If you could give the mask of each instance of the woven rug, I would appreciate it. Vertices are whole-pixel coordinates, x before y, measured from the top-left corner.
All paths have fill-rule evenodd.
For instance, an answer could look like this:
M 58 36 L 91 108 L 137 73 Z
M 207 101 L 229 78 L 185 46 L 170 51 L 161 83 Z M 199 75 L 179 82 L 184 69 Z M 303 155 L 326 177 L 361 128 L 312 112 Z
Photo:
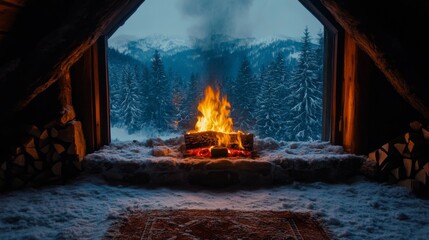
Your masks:
M 208 239 L 212 240 L 219 239 L 225 240 L 232 239 L 286 239 L 321 240 L 330 239 L 329 235 L 319 223 L 308 213 L 299 213 L 280 211 L 246 211 L 224 210 L 151 210 L 130 213 L 112 226 L 107 232 L 105 239 L 111 239 L 132 240 L 130 239 L 153 240 L 158 239 L 167 240 Z

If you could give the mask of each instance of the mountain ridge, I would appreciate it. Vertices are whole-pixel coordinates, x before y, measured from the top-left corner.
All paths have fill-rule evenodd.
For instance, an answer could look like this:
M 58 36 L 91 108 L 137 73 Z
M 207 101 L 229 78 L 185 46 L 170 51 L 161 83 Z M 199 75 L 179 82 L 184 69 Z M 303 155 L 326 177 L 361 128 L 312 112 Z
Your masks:
M 166 69 L 171 69 L 184 77 L 188 77 L 194 73 L 206 73 L 207 69 L 216 66 L 217 70 L 221 75 L 234 76 L 242 60 L 247 57 L 251 63 L 252 68 L 255 72 L 259 72 L 263 67 L 271 63 L 279 52 L 283 54 L 289 65 L 294 65 L 299 55 L 299 50 L 301 45 L 300 41 L 286 36 L 278 35 L 268 36 L 265 38 L 236 38 L 226 35 L 217 34 L 208 36 L 204 38 L 172 36 L 158 35 L 154 35 L 142 38 L 126 35 L 120 35 L 108 40 L 108 47 L 114 49 L 120 53 L 130 56 L 145 64 L 149 65 L 155 51 L 159 52 L 165 65 Z M 224 69 L 218 69 L 220 62 Z
M 165 52 L 171 51 L 173 49 L 189 49 L 204 45 L 203 43 L 215 43 L 238 42 L 238 45 L 243 46 L 268 45 L 278 41 L 300 41 L 299 39 L 288 37 L 284 35 L 273 35 L 262 38 L 249 37 L 243 38 L 235 38 L 227 35 L 219 34 L 212 35 L 201 38 L 189 36 L 188 37 L 180 36 L 169 36 L 160 34 L 158 35 L 152 35 L 144 37 L 139 37 L 132 35 L 119 35 L 109 39 L 109 47 L 117 50 L 122 53 L 124 53 L 124 51 L 130 43 L 139 42 L 141 49 L 156 49 Z

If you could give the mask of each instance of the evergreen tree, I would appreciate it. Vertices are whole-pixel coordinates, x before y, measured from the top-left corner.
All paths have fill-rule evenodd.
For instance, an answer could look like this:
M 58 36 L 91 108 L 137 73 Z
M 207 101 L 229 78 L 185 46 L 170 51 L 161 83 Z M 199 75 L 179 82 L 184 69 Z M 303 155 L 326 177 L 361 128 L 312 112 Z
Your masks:
M 185 94 L 186 88 L 185 90 L 183 80 L 181 76 L 177 74 L 173 74 L 173 83 L 172 98 L 173 116 L 174 124 L 173 126 L 174 130 L 178 130 L 182 121 L 183 121 L 182 117 L 187 113 L 184 112 Z
M 141 116 L 142 127 L 151 125 L 150 124 L 150 115 L 148 112 L 149 105 L 148 107 L 149 98 L 151 87 L 150 80 L 151 82 L 151 77 L 149 69 L 144 63 L 141 70 L 139 85 L 140 87 L 140 100 L 141 106 L 140 108 L 142 109 L 143 113 Z
M 119 70 L 117 66 L 115 65 L 109 64 L 109 92 L 110 100 L 109 98 L 110 104 L 110 117 L 111 127 L 117 127 L 120 125 L 121 117 L 120 107 L 122 92 L 122 90 L 120 82 L 122 80 L 120 75 L 121 75 Z
M 283 53 L 279 51 L 276 57 L 271 74 L 271 78 L 275 85 L 272 91 L 271 104 L 275 107 L 275 111 L 276 121 L 277 128 L 274 135 L 278 140 L 287 140 L 287 131 L 286 127 L 287 123 L 288 115 L 290 108 L 285 98 L 288 94 L 287 89 L 287 71 L 285 59 Z
M 140 119 L 142 112 L 140 108 L 140 99 L 139 89 L 137 85 L 136 76 L 136 68 L 133 69 L 130 65 L 126 65 L 123 70 L 122 79 L 123 90 L 121 98 L 120 107 L 121 120 L 122 126 L 126 128 L 129 134 L 131 134 L 137 131 L 141 128 L 141 124 Z
M 277 110 L 275 104 L 273 104 L 276 100 L 273 91 L 277 86 L 277 84 L 272 78 L 274 70 L 274 64 L 270 65 L 262 69 L 260 78 L 261 86 L 261 91 L 257 98 L 258 109 L 256 112 L 256 119 L 258 135 L 261 137 L 276 137 L 278 126 L 278 120 Z
M 289 107 L 285 99 L 288 93 L 286 87 L 288 83 L 288 77 L 286 63 L 284 56 L 282 52 L 278 52 L 274 61 L 267 67 L 263 69 L 260 77 L 261 85 L 261 93 L 258 95 L 256 116 L 258 133 L 261 137 L 272 137 L 278 140 L 287 140 L 288 138 L 286 125 L 289 111 Z
M 289 90 L 291 94 L 288 100 L 292 107 L 290 111 L 291 118 L 288 122 L 288 131 L 292 136 L 292 140 L 303 141 L 309 141 L 321 139 L 321 113 L 322 107 L 321 90 L 318 84 L 318 71 L 317 60 L 311 46 L 311 37 L 306 26 L 302 40 L 302 45 L 297 66 L 293 73 L 291 84 Z
M 318 45 L 315 50 L 315 54 L 317 63 L 318 69 L 317 68 L 318 76 L 317 83 L 319 87 L 320 90 L 321 88 L 320 94 L 320 98 L 323 99 L 323 95 L 324 77 L 324 34 L 321 32 L 319 32 L 318 35 Z
M 258 87 L 255 76 L 253 74 L 249 61 L 246 56 L 242 61 L 234 87 L 234 93 L 230 94 L 232 101 L 232 114 L 236 128 L 245 131 L 254 130 L 256 122 L 255 112 L 256 110 L 256 103 L 254 100 L 258 92 Z
M 324 75 L 324 63 L 325 61 L 324 56 L 325 58 L 324 51 L 324 36 L 323 32 L 319 32 L 317 42 L 318 42 L 318 46 L 316 47 L 315 54 L 318 68 L 317 73 L 318 71 L 318 77 L 317 81 L 318 89 L 320 89 L 320 91 L 318 91 L 319 96 L 321 100 L 320 101 L 320 111 L 316 111 L 317 117 L 319 119 L 320 123 L 320 128 L 322 127 L 323 113 L 322 108 L 323 110 L 324 104 L 324 84 L 325 80 Z
M 318 44 L 315 50 L 315 55 L 317 63 L 318 69 L 318 79 L 320 83 L 323 87 L 323 78 L 324 60 L 324 36 L 323 32 L 319 32 L 318 34 L 318 38 L 317 40 Z
M 156 50 L 151 60 L 152 64 L 152 69 L 148 97 L 146 112 L 147 113 L 151 123 L 155 128 L 161 131 L 166 130 L 171 122 L 171 107 L 170 103 L 171 97 L 169 90 L 168 80 L 165 73 L 163 64 L 159 52 Z
M 184 110 L 180 118 L 180 122 L 179 125 L 181 129 L 187 130 L 194 129 L 195 124 L 197 120 L 198 111 L 197 109 L 198 103 L 201 98 L 202 94 L 202 90 L 200 84 L 198 75 L 193 73 L 190 77 L 189 81 L 189 85 L 187 89 L 187 96 L 184 103 Z

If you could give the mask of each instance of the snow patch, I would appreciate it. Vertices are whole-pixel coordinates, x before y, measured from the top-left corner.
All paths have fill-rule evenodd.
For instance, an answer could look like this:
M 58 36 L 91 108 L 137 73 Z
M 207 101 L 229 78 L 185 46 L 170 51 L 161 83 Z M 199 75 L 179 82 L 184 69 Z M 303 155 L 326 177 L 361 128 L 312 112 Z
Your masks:
M 315 183 L 301 183 L 264 189 L 225 191 L 200 191 L 162 188 L 150 189 L 138 187 L 111 186 L 89 176 L 61 186 L 51 186 L 5 193 L 0 196 L 0 239 L 103 239 L 110 225 L 114 223 L 126 213 L 146 209 L 226 209 L 252 211 L 259 210 L 310 212 L 323 223 L 336 239 L 362 240 L 367 239 L 426 239 L 429 234 L 429 201 L 417 198 L 409 194 L 408 190 L 397 186 L 369 182 L 362 178 L 357 178 L 353 182 L 337 184 Z M 374 209 L 369 203 L 378 202 L 381 207 Z M 353 189 L 355 194 L 344 194 Z
M 116 49 L 120 52 L 125 53 L 129 51 L 130 44 L 136 44 L 137 47 L 144 52 L 156 49 L 165 53 L 172 54 L 182 51 L 187 50 L 192 48 L 192 43 L 190 39 L 186 37 L 176 36 L 154 35 L 143 38 L 139 38 L 125 35 L 121 35 L 113 38 L 109 40 L 109 47 Z
M 111 129 L 112 142 L 115 143 L 127 142 L 134 141 L 138 141 L 143 142 L 150 139 L 158 138 L 162 140 L 165 140 L 174 138 L 183 135 L 182 133 L 176 133 L 169 131 L 161 132 L 153 128 L 148 127 L 144 128 L 137 132 L 132 134 L 129 134 L 126 129 L 123 128 L 113 127 Z

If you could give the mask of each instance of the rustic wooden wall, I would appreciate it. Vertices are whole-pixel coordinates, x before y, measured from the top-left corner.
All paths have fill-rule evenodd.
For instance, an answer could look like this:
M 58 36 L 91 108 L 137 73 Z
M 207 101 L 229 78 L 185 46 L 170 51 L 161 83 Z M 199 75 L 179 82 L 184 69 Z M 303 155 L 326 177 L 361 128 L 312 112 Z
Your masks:
M 344 68 L 342 118 L 342 143 L 346 150 L 353 153 L 366 154 L 407 131 L 411 122 L 416 121 L 424 122 L 424 118 L 400 96 L 368 55 L 361 49 L 353 38 L 347 33 L 345 37 L 344 58 Z
M 110 143 L 110 111 L 108 91 L 108 84 L 106 64 L 107 59 L 106 44 L 107 39 L 103 37 L 87 51 L 86 51 L 79 61 L 71 68 L 74 104 L 77 114 L 84 123 L 83 129 L 87 143 L 88 152 L 92 152 L 102 146 Z
M 323 4 L 342 26 L 353 38 L 362 50 L 365 51 L 387 78 L 390 83 L 399 94 L 426 119 L 429 119 L 429 94 L 426 93 L 429 88 L 429 73 L 426 68 L 429 66 L 429 46 L 426 41 L 421 35 L 429 26 L 429 1 L 423 0 L 407 1 L 409 0 L 385 1 L 362 0 L 360 1 L 338 0 L 320 0 Z
M 95 43 L 100 36 L 122 21 L 124 17 L 144 1 L 142 0 L 117 1 L 113 0 L 96 0 L 92 1 L 80 0 L 71 1 L 63 0 L 41 0 L 15 1 L 9 0 L 0 2 L 0 22 L 2 26 L 0 48 L 0 109 L 2 109 L 2 117 L 0 121 L 1 139 L 13 139 L 16 135 L 13 125 L 19 120 L 19 113 L 37 96 L 48 88 L 65 74 L 69 72 L 70 67 Z
M 85 117 L 75 115 L 75 102 L 72 98 L 72 80 L 70 76 L 70 68 L 90 50 L 101 36 L 110 32 L 125 20 L 144 0 L 96 0 L 92 1 L 80 0 L 36 0 L 20 1 L 7 0 L 0 3 L 0 107 L 2 111 L 0 121 L 0 138 L 3 142 L 0 154 L 0 190 L 5 186 L 21 186 L 41 178 L 61 178 L 67 171 L 77 167 L 65 167 L 83 158 L 86 146 L 80 119 Z M 82 79 L 78 79 L 84 86 L 77 86 L 76 90 L 82 89 L 88 84 L 100 84 L 92 80 L 97 79 L 103 68 L 94 68 L 90 74 L 82 75 Z M 73 134 L 65 139 L 58 139 L 56 131 Z M 40 134 L 49 131 L 48 146 L 52 146 L 48 152 L 46 136 Z M 107 109 L 99 109 L 97 117 L 102 118 L 101 112 L 108 114 Z M 95 67 L 101 58 L 98 57 L 90 63 Z M 95 100 L 89 103 L 100 108 L 101 104 Z M 27 126 L 31 126 L 38 131 L 28 132 Z M 97 147 L 107 142 L 97 141 Z M 97 131 L 98 139 L 104 132 Z M 96 128 L 101 129 L 100 120 Z M 40 168 L 40 161 L 44 167 Z

